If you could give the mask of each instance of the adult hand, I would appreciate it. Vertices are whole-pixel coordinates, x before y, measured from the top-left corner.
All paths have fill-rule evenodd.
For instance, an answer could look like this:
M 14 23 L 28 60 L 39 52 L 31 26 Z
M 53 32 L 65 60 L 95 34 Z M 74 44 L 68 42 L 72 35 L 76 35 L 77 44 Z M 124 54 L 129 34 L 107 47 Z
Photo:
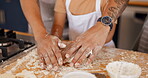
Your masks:
M 61 56 L 61 51 L 58 46 L 58 42 L 62 42 L 61 41 L 58 37 L 50 35 L 46 35 L 46 36 L 38 38 L 36 41 L 37 41 L 37 47 L 38 53 L 41 59 L 41 63 L 45 65 L 46 65 L 46 69 L 48 70 L 52 70 L 51 69 L 55 71 L 58 70 L 58 66 L 60 65 L 60 67 L 63 63 L 62 54 Z
M 101 49 L 103 45 L 104 45 L 108 35 L 110 29 L 109 26 L 106 26 L 102 25 L 99 21 L 97 24 L 82 34 L 76 38 L 76 40 L 68 46 L 65 50 L 66 56 L 65 54 L 66 60 L 64 61 L 66 61 L 70 58 L 74 57 L 71 63 L 70 62 L 70 66 L 73 66 L 78 67 L 86 60 L 87 65 L 88 64 L 92 62 L 95 58 L 95 57 L 100 49 Z

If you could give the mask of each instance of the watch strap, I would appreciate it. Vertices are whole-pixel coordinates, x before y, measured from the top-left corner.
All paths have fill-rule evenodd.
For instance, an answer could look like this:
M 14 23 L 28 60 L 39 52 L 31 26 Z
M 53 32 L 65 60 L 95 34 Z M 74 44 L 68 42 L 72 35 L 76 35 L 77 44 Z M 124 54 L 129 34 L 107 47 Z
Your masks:
M 109 24 L 111 25 L 106 25 L 101 21 L 102 17 L 101 17 L 96 21 L 99 22 L 100 22 L 104 24 L 105 26 L 109 26 L 110 27 L 110 31 L 111 31 L 113 27 L 113 23 Z

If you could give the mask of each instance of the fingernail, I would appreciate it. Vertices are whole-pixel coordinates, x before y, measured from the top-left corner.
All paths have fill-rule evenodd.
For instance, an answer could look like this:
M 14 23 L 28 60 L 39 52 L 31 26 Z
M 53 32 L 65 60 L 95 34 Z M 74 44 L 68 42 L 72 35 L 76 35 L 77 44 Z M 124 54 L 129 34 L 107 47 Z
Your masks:
M 70 67 L 73 67 L 74 64 L 72 63 L 70 63 Z
M 59 65 L 60 65 L 64 64 L 62 63 L 62 59 L 61 57 L 58 61 Z
M 68 58 L 71 56 L 68 54 L 66 54 L 65 57 Z
M 58 66 L 56 66 L 51 70 L 56 71 L 58 70 Z
M 79 67 L 80 65 L 81 64 L 77 63 L 76 62 L 75 67 Z
M 51 64 L 49 65 L 48 65 L 46 69 L 49 70 L 51 70 L 52 66 Z

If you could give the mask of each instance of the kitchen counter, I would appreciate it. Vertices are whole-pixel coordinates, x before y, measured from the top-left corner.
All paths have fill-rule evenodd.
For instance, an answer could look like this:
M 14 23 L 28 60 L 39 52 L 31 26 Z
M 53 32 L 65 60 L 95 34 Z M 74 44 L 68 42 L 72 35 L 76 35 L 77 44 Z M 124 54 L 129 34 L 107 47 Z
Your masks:
M 87 68 L 84 66 L 81 68 L 77 70 L 82 70 L 87 71 L 93 73 L 101 73 L 106 75 L 108 77 L 106 78 L 111 78 L 108 75 L 108 74 L 105 67 L 106 67 L 107 64 L 114 61 L 122 61 L 131 62 L 139 65 L 142 69 L 142 73 L 140 77 L 141 78 L 148 78 L 148 54 L 144 53 L 137 52 L 126 50 L 114 48 L 110 48 L 104 47 L 100 52 L 99 50 L 99 54 L 98 54 L 96 59 L 92 64 L 92 66 Z M 6 68 L 9 68 L 10 71 L 12 65 L 14 65 L 15 61 L 18 59 L 20 59 L 25 56 L 31 51 L 33 50 L 31 49 L 36 49 L 36 47 L 32 47 L 34 48 L 29 49 L 22 53 L 21 53 L 5 62 L 0 64 L 0 74 L 4 73 L 5 71 L 6 73 Z M 32 34 L 28 34 L 20 32 L 15 32 L 20 35 L 32 36 Z M 50 78 L 54 78 L 52 77 L 54 76 L 52 73 L 53 76 L 50 76 Z M 18 67 L 21 71 L 23 69 L 21 69 Z
M 106 78 L 110 78 L 107 73 L 106 68 L 105 68 L 108 63 L 115 61 L 122 61 L 131 62 L 139 65 L 142 69 L 142 73 L 140 77 L 141 78 L 147 78 L 148 76 L 148 54 L 144 53 L 137 52 L 125 50 L 123 50 L 115 48 L 110 48 L 104 47 L 100 52 L 99 50 L 99 54 L 97 56 L 96 60 L 93 62 L 91 67 L 89 69 L 89 67 L 87 68 L 84 66 L 81 68 L 77 70 L 82 70 L 87 71 L 93 73 L 101 73 L 106 75 L 108 77 Z M 6 67 L 4 65 L 5 63 L 1 66 L 0 67 L 2 67 L 0 71 L 0 75 L 2 72 L 3 74 L 5 70 L 6 71 L 4 67 Z M 56 75 L 54 74 L 53 73 L 51 77 L 51 74 L 49 78 L 54 78 L 52 77 Z M 12 69 L 8 66 L 7 67 L 5 68 L 9 68 L 9 70 Z M 13 65 L 14 62 L 13 61 L 11 65 L 10 63 L 10 66 Z M 22 69 L 18 67 L 20 71 L 21 69 L 22 71 Z M 70 70 L 69 67 L 68 70 Z M 66 70 L 61 70 L 64 71 Z M 9 62 L 11 62 L 10 60 Z M 7 66 L 8 64 L 7 62 Z M 34 70 L 36 70 L 35 68 Z
M 16 34 L 21 35 L 29 36 L 33 36 L 33 34 L 31 34 L 24 32 L 14 31 Z M 5 32 L 9 31 L 10 30 L 5 30 Z
M 137 52 L 126 50 L 119 49 L 115 48 L 103 48 L 101 52 L 99 54 L 97 59 L 98 61 L 97 65 L 96 63 L 94 67 L 97 67 L 94 69 L 98 72 L 95 73 L 102 73 L 106 75 L 107 77 L 108 78 L 111 78 L 109 77 L 108 76 L 108 74 L 105 68 L 108 63 L 115 61 L 122 61 L 131 62 L 135 64 L 138 64 L 142 69 L 142 73 L 140 77 L 141 78 L 148 78 L 148 54 L 144 53 Z M 90 70 L 92 70 L 91 68 Z M 99 68 L 99 72 L 98 70 Z
M 131 1 L 130 0 L 129 5 L 139 6 L 143 6 L 148 7 L 148 1 Z

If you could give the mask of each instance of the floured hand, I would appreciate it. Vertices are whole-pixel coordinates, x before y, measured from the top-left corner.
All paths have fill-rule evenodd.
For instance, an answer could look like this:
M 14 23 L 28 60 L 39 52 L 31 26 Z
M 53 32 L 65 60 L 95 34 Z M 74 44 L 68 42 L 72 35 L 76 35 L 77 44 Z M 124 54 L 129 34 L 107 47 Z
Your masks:
M 62 65 L 63 63 L 62 54 L 61 56 L 61 51 L 58 46 L 58 42 L 62 42 L 61 41 L 58 37 L 50 35 L 47 35 L 43 37 L 39 37 L 41 38 L 35 41 L 37 41 L 37 47 L 38 53 L 41 59 L 42 64 L 40 64 L 44 67 L 46 67 L 46 69 L 51 70 L 51 69 L 55 71 L 58 70 L 59 65 Z M 63 48 L 63 45 L 62 46 Z M 65 48 L 65 45 L 64 46 Z
M 78 67 L 85 61 L 89 64 L 90 63 L 95 59 L 95 57 L 98 53 L 98 52 L 102 47 L 104 45 L 108 35 L 109 31 L 110 30 L 108 26 L 105 26 L 100 23 L 99 22 L 97 26 L 94 26 L 88 30 L 84 33 L 77 37 L 75 41 L 72 43 L 64 50 L 66 54 L 65 57 L 66 57 L 65 61 L 66 61 L 71 58 L 74 57 L 72 60 L 71 64 L 69 65 L 73 66 Z

